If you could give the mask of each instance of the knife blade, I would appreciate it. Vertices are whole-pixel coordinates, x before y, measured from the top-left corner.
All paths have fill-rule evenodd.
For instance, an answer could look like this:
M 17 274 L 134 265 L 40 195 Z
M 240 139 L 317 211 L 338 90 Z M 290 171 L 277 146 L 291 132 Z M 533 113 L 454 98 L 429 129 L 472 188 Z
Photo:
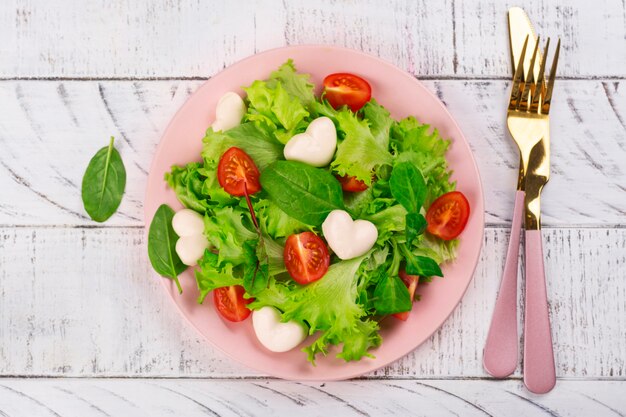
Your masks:
M 508 12 L 509 35 L 512 67 L 514 74 L 520 58 L 522 49 L 526 38 L 528 35 L 528 47 L 531 51 L 537 41 L 537 36 L 528 16 L 524 10 L 518 7 L 511 7 Z M 539 73 L 541 59 L 542 57 L 541 50 L 537 50 L 537 57 L 533 69 L 533 75 L 536 79 Z M 528 79 L 532 54 L 528 53 L 524 59 L 524 73 L 525 79 Z

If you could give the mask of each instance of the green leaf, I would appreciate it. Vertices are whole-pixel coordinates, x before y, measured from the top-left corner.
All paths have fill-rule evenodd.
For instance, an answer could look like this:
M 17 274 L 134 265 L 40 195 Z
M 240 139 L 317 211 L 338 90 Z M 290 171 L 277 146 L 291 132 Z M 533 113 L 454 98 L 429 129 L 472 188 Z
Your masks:
M 432 201 L 444 193 L 454 190 L 455 184 L 450 181 L 451 172 L 448 167 L 445 157 L 446 152 L 451 142 L 447 140 L 442 139 L 438 132 L 427 125 L 419 123 L 414 117 L 408 117 L 393 124 L 390 131 L 391 142 L 390 147 L 396 152 L 396 162 L 410 162 L 421 170 L 428 186 L 428 195 L 424 206 L 428 207 Z
M 257 263 L 257 264 L 250 267 L 246 267 L 244 274 L 243 281 L 243 286 L 247 293 L 253 296 L 264 290 L 267 286 L 269 278 L 269 272 L 268 265 L 266 264 Z
M 209 215 L 205 216 L 205 225 L 204 234 L 212 245 L 219 251 L 219 263 L 227 262 L 235 266 L 243 264 L 247 260 L 244 248 L 245 241 L 256 239 L 259 235 L 244 224 L 244 218 L 246 223 L 251 225 L 248 211 L 238 207 L 213 208 L 213 215 Z
M 150 261 L 155 271 L 159 274 L 175 281 L 180 293 L 182 293 L 182 289 L 178 280 L 178 275 L 188 267 L 182 262 L 176 253 L 175 247 L 178 238 L 172 226 L 172 219 L 175 213 L 168 205 L 162 204 L 156 211 L 149 228 L 148 239 L 148 253 Z
M 203 140 L 203 148 L 202 153 L 205 163 L 205 169 L 212 170 L 215 174 L 220 159 L 226 150 L 234 146 L 243 149 L 253 160 L 259 169 L 263 170 L 270 164 L 279 159 L 283 159 L 283 146 L 273 138 L 273 136 L 266 130 L 251 122 L 241 124 L 225 132 L 215 132 L 209 127 Z
M 393 159 L 387 148 L 375 139 L 370 129 L 366 120 L 361 120 L 347 108 L 337 113 L 338 129 L 344 133 L 345 137 L 338 146 L 335 159 L 331 163 L 331 168 L 340 175 L 347 175 L 354 176 L 358 179 L 363 181 L 369 186 L 372 182 L 372 176 L 376 168 L 386 164 L 391 164 Z
M 262 291 L 268 286 L 269 274 L 268 256 L 265 252 L 264 241 L 257 239 L 244 242 L 244 251 L 246 260 L 244 268 L 243 285 L 247 293 L 253 296 Z
M 125 187 L 126 179 L 126 172 L 123 162 L 119 153 L 113 146 L 114 138 L 111 136 L 109 146 L 101 148 L 90 161 L 83 177 L 82 184 L 82 198 L 85 210 L 94 221 L 99 222 L 104 222 L 116 211 L 121 202 Z
M 292 60 L 290 59 L 270 75 L 270 81 L 276 81 L 280 82 L 291 96 L 295 97 L 307 106 L 315 101 L 314 90 L 314 86 L 310 81 L 310 74 L 298 74 Z
M 375 99 L 371 99 L 368 103 L 365 104 L 362 110 L 364 119 L 368 121 L 370 125 L 370 130 L 375 140 L 382 148 L 387 149 L 389 145 L 390 137 L 390 128 L 393 122 L 394 122 L 389 113 L 384 107 L 377 103 Z
M 398 276 L 385 276 L 384 278 L 379 280 L 374 292 L 374 307 L 378 315 L 385 315 L 403 312 L 410 311 L 412 307 L 412 302 L 410 295 L 406 286 Z
M 417 213 L 423 205 L 427 195 L 428 191 L 423 175 L 411 162 L 401 162 L 394 166 L 389 182 L 392 195 L 397 201 L 405 207 L 407 211 Z
M 405 269 L 407 274 L 412 275 L 417 275 L 421 277 L 429 277 L 436 276 L 443 277 L 443 274 L 439 266 L 435 260 L 429 257 L 417 255 L 413 254 L 406 246 L 405 244 L 401 244 L 400 246 L 405 256 L 406 265 Z
M 327 171 L 312 167 L 304 163 L 293 161 L 279 161 L 269 166 L 261 175 L 260 181 L 263 188 L 273 203 L 290 216 L 299 221 L 312 226 L 320 226 L 330 212 L 337 209 L 344 209 L 342 188 L 336 178 Z
M 406 216 L 406 237 L 407 245 L 410 247 L 415 239 L 419 236 L 423 234 L 428 224 L 425 218 L 422 214 L 416 213 L 408 213 Z
M 174 190 L 178 199 L 185 207 L 196 211 L 200 213 L 205 213 L 210 206 L 208 196 L 203 192 L 203 188 L 206 178 L 200 174 L 199 170 L 202 168 L 202 164 L 197 162 L 192 162 L 183 167 L 175 165 L 171 167 L 171 171 L 165 174 L 165 179 L 170 188 Z
M 391 238 L 395 233 L 404 233 L 406 225 L 405 222 L 407 211 L 402 205 L 397 204 L 382 210 L 377 213 L 365 217 L 365 219 L 371 221 L 376 227 L 378 231 L 378 236 L 377 243 L 382 244 Z
M 307 225 L 296 219 L 290 216 L 282 210 L 274 203 L 270 200 L 266 199 L 262 199 L 257 202 L 254 205 L 262 232 L 275 239 L 285 237 L 305 231 L 312 230 L 312 227 Z
M 209 292 L 217 288 L 225 287 L 233 285 L 242 285 L 242 280 L 234 276 L 232 264 L 228 263 L 221 266 L 218 255 L 206 250 L 203 256 L 198 263 L 200 268 L 195 270 L 195 277 L 200 294 L 198 298 L 198 303 L 202 304 Z
M 275 94 L 271 109 L 280 123 L 286 130 L 290 131 L 294 130 L 302 120 L 309 115 L 300 101 L 296 98 L 289 95 L 280 82 L 276 84 Z

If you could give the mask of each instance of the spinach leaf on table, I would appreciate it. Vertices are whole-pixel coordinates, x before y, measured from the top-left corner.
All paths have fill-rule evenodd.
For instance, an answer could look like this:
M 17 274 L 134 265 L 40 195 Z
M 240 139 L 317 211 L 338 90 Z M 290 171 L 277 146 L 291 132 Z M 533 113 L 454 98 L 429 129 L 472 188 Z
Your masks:
M 177 275 L 184 271 L 187 267 L 180 259 L 177 254 L 175 248 L 178 238 L 172 226 L 172 219 L 175 213 L 173 209 L 163 203 L 156 211 L 149 228 L 148 239 L 148 255 L 154 270 L 161 275 L 174 280 L 180 293 L 183 293 Z
M 103 222 L 107 220 L 117 209 L 121 202 L 125 187 L 126 179 L 126 172 L 123 162 L 119 153 L 113 146 L 114 138 L 111 136 L 109 146 L 101 148 L 90 161 L 83 177 L 82 186 L 82 198 L 85 209 L 89 215 L 94 221 Z
M 335 177 L 327 171 L 312 167 L 304 163 L 293 161 L 277 161 L 262 172 L 260 179 L 261 185 L 271 200 L 282 210 L 290 216 L 308 225 L 315 226 L 320 226 L 330 212 L 337 209 L 344 209 L 343 194 L 341 186 Z

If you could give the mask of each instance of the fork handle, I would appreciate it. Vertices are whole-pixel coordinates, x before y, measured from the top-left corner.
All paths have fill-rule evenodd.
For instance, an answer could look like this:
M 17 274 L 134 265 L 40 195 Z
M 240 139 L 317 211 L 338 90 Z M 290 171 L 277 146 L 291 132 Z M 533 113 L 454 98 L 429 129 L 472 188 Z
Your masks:
M 517 281 L 520 235 L 525 195 L 524 191 L 518 190 L 516 194 L 511 230 L 503 273 L 483 356 L 483 364 L 486 371 L 491 375 L 497 378 L 503 378 L 513 373 L 517 367 L 518 357 L 517 299 Z
M 531 392 L 541 394 L 549 392 L 554 386 L 556 381 L 554 357 L 547 298 L 541 230 L 526 230 L 525 235 L 525 296 L 524 345 L 524 383 Z

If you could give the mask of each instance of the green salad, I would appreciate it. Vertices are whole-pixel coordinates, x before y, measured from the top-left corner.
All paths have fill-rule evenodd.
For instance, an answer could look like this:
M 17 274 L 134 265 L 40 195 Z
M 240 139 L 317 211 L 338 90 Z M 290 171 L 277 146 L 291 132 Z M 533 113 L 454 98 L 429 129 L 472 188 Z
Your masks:
M 454 193 L 455 187 L 445 156 L 450 143 L 435 130 L 412 117 L 394 121 L 386 109 L 367 93 L 365 103 L 355 103 L 352 94 L 359 89 L 346 74 L 325 84 L 325 92 L 317 96 L 308 74 L 299 74 L 291 60 L 281 66 L 265 80 L 257 80 L 245 88 L 245 113 L 239 124 L 225 130 L 209 127 L 203 140 L 202 161 L 172 167 L 164 179 L 183 205 L 203 216 L 203 236 L 209 242 L 195 269 L 200 304 L 214 290 L 219 311 L 226 319 L 237 321 L 264 307 L 273 307 L 278 311 L 282 322 L 296 322 L 303 326 L 313 342 L 302 348 L 313 365 L 318 354 L 326 355 L 332 345 L 337 346 L 337 356 L 349 362 L 373 356 L 370 350 L 381 345 L 379 320 L 392 315 L 405 320 L 413 304 L 417 284 L 431 281 L 435 276 L 443 276 L 439 265 L 454 258 L 459 235 L 469 214 L 454 208 L 457 200 L 445 200 L 435 208 L 433 202 Z M 329 163 L 307 163 L 297 159 L 285 160 L 285 146 L 296 136 L 306 132 L 312 122 L 322 117 L 336 134 Z M 362 244 L 354 227 L 355 241 L 350 245 L 351 234 L 329 229 L 331 212 L 349 223 L 353 220 L 375 226 L 374 235 L 363 232 L 372 242 L 364 253 L 355 254 L 353 249 Z M 329 237 L 332 231 L 342 243 L 345 255 L 339 257 Z M 315 155 L 316 137 L 312 134 L 310 155 L 303 155 L 304 160 Z M 460 230 L 449 232 L 450 226 Z

